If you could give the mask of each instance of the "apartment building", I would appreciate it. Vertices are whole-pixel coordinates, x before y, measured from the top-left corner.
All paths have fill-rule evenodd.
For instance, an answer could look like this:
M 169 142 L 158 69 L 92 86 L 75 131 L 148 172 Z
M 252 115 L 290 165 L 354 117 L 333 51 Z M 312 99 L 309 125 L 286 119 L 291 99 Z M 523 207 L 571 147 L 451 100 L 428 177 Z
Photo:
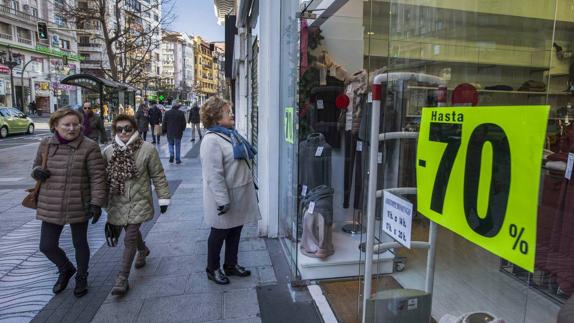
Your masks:
M 162 88 L 169 90 L 168 96 L 174 99 L 185 101 L 194 101 L 194 97 L 193 88 L 195 79 L 194 62 L 195 64 L 194 44 L 193 39 L 185 33 L 179 32 L 163 31 L 162 36 L 162 62 L 163 66 L 162 73 Z
M 58 83 L 65 77 L 78 72 L 80 67 L 79 62 L 81 58 L 78 54 L 77 37 L 66 18 L 61 12 L 63 1 L 22 0 L 18 1 L 4 0 L 0 2 L 0 105 L 19 107 L 25 111 L 28 104 L 35 100 L 40 111 L 44 113 L 49 113 L 61 106 L 74 105 L 81 101 L 81 93 L 76 88 Z M 46 23 L 48 28 L 48 39 L 39 39 L 37 31 L 38 22 Z
M 194 42 L 196 63 L 195 66 L 195 87 L 194 85 L 197 101 L 201 104 L 210 96 L 217 94 L 217 83 L 214 74 L 214 70 L 213 45 L 203 39 L 199 36 L 194 36 Z

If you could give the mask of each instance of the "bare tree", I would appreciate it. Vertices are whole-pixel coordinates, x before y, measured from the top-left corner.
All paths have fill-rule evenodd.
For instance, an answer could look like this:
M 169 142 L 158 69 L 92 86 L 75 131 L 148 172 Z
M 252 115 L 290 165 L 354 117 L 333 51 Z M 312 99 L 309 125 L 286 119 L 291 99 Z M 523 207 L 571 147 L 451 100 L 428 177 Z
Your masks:
M 110 79 L 116 81 L 136 86 L 157 82 L 157 77 L 151 71 L 152 54 L 155 50 L 160 48 L 161 42 L 160 32 L 167 27 L 175 20 L 174 7 L 174 0 L 153 0 L 149 1 L 127 0 L 64 0 L 59 6 L 61 12 L 68 20 L 79 29 L 83 29 L 87 26 L 96 26 L 99 32 L 91 36 L 104 42 L 105 47 L 103 53 L 106 57 L 110 67 L 104 65 L 104 61 L 100 66 L 101 71 Z M 163 13 L 157 16 L 158 11 Z

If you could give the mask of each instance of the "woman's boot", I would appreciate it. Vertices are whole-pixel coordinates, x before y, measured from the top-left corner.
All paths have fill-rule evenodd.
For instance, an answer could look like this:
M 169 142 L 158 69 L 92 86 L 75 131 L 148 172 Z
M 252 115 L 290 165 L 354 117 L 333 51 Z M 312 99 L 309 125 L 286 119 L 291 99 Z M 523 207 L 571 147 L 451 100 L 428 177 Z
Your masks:
M 119 274 L 116 279 L 115 285 L 114 285 L 112 289 L 111 294 L 117 296 L 122 296 L 126 294 L 129 289 L 128 277 L 121 274 Z

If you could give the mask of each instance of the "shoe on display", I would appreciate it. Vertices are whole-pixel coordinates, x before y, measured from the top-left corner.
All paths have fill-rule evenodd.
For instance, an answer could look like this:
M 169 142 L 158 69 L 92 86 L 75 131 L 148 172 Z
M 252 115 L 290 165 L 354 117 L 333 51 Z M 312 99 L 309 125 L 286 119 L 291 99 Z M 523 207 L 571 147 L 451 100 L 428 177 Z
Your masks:
M 116 281 L 112 289 L 111 294 L 115 296 L 122 296 L 126 294 L 129 289 L 129 286 L 128 277 L 127 277 L 123 275 L 118 275 L 116 279 Z
M 243 267 L 239 265 L 229 266 L 225 266 L 224 264 L 224 271 L 227 276 L 232 276 L 247 277 L 251 275 L 251 271 L 250 271 Z
M 173 163 L 174 161 L 174 157 L 169 157 L 169 163 Z
M 53 287 L 53 294 L 57 294 L 65 290 L 70 280 L 76 272 L 76 270 L 72 265 L 72 267 L 61 272 L 59 274 L 57 281 Z
M 220 285 L 225 285 L 230 283 L 229 279 L 221 269 L 215 270 L 217 271 L 212 271 L 206 268 L 207 278 L 210 280 Z
M 136 257 L 135 263 L 134 265 L 136 269 L 139 269 L 145 266 L 146 264 L 146 257 L 149 256 L 150 252 L 150 250 L 146 247 L 144 250 L 140 251 L 138 251 L 138 253 Z
M 74 291 L 74 295 L 77 297 L 81 297 L 87 294 L 88 290 L 88 284 L 87 280 L 88 276 L 88 272 L 84 274 L 77 274 L 76 277 L 76 285 Z

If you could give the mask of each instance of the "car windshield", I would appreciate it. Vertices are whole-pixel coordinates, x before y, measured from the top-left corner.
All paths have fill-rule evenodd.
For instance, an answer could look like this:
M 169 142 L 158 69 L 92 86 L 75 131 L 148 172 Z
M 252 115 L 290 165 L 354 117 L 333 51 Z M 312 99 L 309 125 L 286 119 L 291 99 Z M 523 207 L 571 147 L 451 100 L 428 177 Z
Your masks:
M 0 116 L 4 117 L 8 117 L 9 115 L 8 110 L 5 108 L 0 108 Z

